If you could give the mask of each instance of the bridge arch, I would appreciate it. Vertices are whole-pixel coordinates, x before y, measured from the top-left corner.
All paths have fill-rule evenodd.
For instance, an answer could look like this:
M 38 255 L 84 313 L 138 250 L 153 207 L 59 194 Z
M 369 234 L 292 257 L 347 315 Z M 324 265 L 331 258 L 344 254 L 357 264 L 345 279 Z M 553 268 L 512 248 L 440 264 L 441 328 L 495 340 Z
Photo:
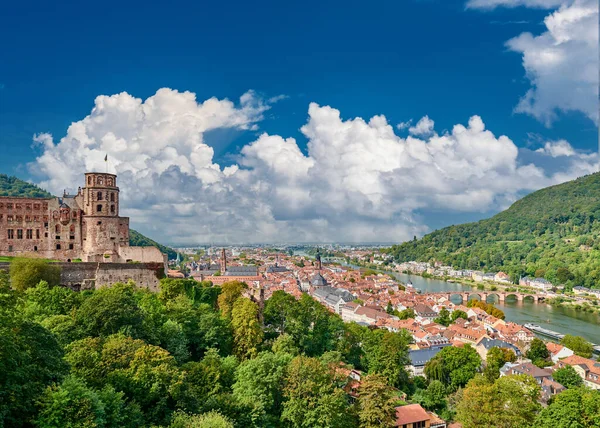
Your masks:
M 517 293 L 508 293 L 503 297 L 505 297 L 505 301 L 519 301 L 519 297 Z
M 453 300 L 457 301 L 460 299 L 461 304 L 465 303 L 464 302 L 464 300 L 463 293 L 457 292 L 450 292 L 448 296 L 449 300 Z
M 525 301 L 535 303 L 536 301 L 536 297 L 532 295 L 523 295 L 522 297 L 522 301 L 525 302 Z
M 468 293 L 467 302 L 470 300 L 476 299 L 482 301 L 482 297 L 481 294 L 477 293 Z
M 488 293 L 486 299 L 486 303 L 498 303 L 501 301 L 500 296 L 498 293 L 491 292 L 493 293 Z

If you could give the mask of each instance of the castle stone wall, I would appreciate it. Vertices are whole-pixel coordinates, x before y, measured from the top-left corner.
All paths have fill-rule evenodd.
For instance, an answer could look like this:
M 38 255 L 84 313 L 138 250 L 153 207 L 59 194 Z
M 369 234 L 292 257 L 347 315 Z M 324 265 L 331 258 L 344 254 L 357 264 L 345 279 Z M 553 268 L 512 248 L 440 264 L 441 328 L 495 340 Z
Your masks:
M 61 285 L 65 286 L 78 291 L 81 290 L 98 288 L 120 282 L 127 282 L 132 279 L 139 288 L 147 288 L 152 291 L 159 291 L 159 280 L 165 276 L 163 263 L 104 263 L 82 262 L 80 263 L 57 263 L 61 268 Z M 0 270 L 9 270 L 10 263 L 6 262 L 0 262 Z

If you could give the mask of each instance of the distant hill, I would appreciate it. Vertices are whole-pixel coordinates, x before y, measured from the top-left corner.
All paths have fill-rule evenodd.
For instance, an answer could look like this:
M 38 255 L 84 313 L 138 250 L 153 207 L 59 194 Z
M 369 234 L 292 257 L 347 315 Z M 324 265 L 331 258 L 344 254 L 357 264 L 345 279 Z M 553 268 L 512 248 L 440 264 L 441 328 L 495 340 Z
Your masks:
M 28 183 L 15 177 L 0 174 L 0 196 L 31 197 L 41 198 L 46 197 L 53 197 L 53 195 L 45 190 L 33 184 Z M 160 244 L 132 229 L 130 229 L 130 246 L 155 246 L 161 250 L 161 252 L 168 254 L 169 259 L 175 259 L 177 254 L 172 248 Z
M 35 185 L 28 183 L 17 178 L 8 176 L 0 173 L 0 196 L 29 197 L 43 198 L 46 197 L 48 198 L 54 196 Z
M 176 259 L 178 253 L 173 249 L 169 247 L 162 245 L 151 239 L 132 229 L 130 229 L 130 246 L 154 246 L 158 248 L 162 252 L 167 254 L 169 259 Z
M 458 268 L 491 271 L 504 271 L 516 279 L 523 275 L 543 277 L 556 284 L 563 283 L 570 287 L 578 285 L 600 289 L 600 172 L 568 182 L 536 191 L 515 202 L 510 208 L 490 218 L 477 222 L 447 227 L 433 232 L 420 239 L 393 246 L 390 251 L 398 262 L 414 260 L 419 261 L 440 261 Z

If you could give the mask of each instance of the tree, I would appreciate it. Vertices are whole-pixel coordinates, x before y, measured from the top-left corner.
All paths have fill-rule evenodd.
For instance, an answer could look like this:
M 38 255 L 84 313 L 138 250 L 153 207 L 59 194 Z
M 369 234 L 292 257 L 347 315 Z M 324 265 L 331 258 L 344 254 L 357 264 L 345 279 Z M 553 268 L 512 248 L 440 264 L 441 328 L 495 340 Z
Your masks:
M 593 345 L 581 337 L 568 334 L 563 337 L 560 343 L 564 346 L 571 350 L 577 355 L 586 358 L 591 358 L 593 354 Z
M 461 318 L 467 320 L 468 320 L 468 314 L 465 312 L 461 310 L 457 309 L 452 312 L 451 317 L 452 322 L 456 321 L 456 319 Z
M 498 378 L 494 383 L 490 384 L 481 376 L 476 377 L 468 383 L 457 406 L 456 419 L 461 422 L 464 428 L 487 427 L 493 428 L 518 427 L 530 426 L 541 407 L 539 403 L 540 389 L 535 379 L 527 375 L 512 375 Z
M 364 348 L 369 374 L 376 373 L 383 375 L 387 380 L 389 384 L 400 389 L 408 383 L 408 375 L 404 367 L 408 364 L 408 345 L 412 339 L 405 329 L 397 333 L 390 332 L 386 330 L 378 329 L 369 333 L 365 339 Z
M 572 428 L 595 427 L 600 426 L 600 390 L 594 390 L 583 388 L 572 388 L 564 391 L 554 397 L 548 407 L 542 410 L 536 419 L 533 428 Z
M 228 321 L 220 316 L 209 304 L 201 303 L 196 305 L 188 298 L 182 295 L 166 303 L 166 316 L 171 320 L 181 325 L 184 334 L 188 341 L 191 358 L 196 360 L 201 359 L 206 351 L 211 348 L 215 348 L 219 350 L 223 356 L 231 352 L 232 340 L 231 326 Z
M 567 365 L 567 366 L 558 369 L 553 372 L 552 376 L 554 380 L 567 388 L 579 387 L 579 386 L 583 385 L 583 380 L 572 366 Z
M 483 373 L 485 378 L 491 383 L 500 376 L 500 370 L 506 362 L 514 362 L 516 359 L 516 355 L 512 350 L 507 348 L 493 347 L 488 352 L 486 358 L 486 366 Z
M 72 373 L 83 380 L 92 387 L 101 388 L 107 385 L 113 386 L 116 390 L 124 392 L 128 398 L 136 402 L 145 416 L 146 422 L 163 423 L 169 418 L 173 405 L 182 387 L 183 381 L 183 375 L 177 366 L 176 360 L 165 350 L 157 346 L 147 344 L 142 340 L 134 339 L 123 334 L 117 334 L 105 338 L 86 338 L 68 345 L 66 359 L 71 366 Z
M 63 359 L 63 351 L 52 334 L 41 325 L 24 320 L 15 312 L 14 307 L 6 307 L 0 304 L 0 426 L 6 426 L 17 427 L 30 425 L 34 417 L 35 405 L 47 386 L 60 381 L 67 372 L 68 368 Z M 0 302 L 4 303 L 6 296 L 0 296 Z
M 239 359 L 243 360 L 248 358 L 252 358 L 258 353 L 258 347 L 262 341 L 263 337 L 263 332 L 258 320 L 258 308 L 257 304 L 246 298 L 239 298 L 234 304 L 231 313 L 231 322 L 233 330 L 233 340 L 234 352 Z
M 556 279 L 562 283 L 564 283 L 570 280 L 574 279 L 574 275 L 568 270 L 570 269 L 563 267 L 559 267 L 556 272 Z
M 174 415 L 172 423 L 169 426 L 169 428 L 234 428 L 233 422 L 228 418 L 216 411 L 212 411 L 199 415 L 189 415 L 182 412 L 178 412 Z
M 327 366 L 315 358 L 299 356 L 290 361 L 284 392 L 286 400 L 283 405 L 282 420 L 286 425 L 295 428 L 323 427 L 328 428 L 348 427 L 350 415 L 347 410 L 346 395 L 343 390 L 335 386 L 333 374 Z
M 414 318 L 416 317 L 416 314 L 413 308 L 408 308 L 394 314 L 401 320 L 404 320 Z
M 51 286 L 43 279 L 36 286 L 27 288 L 25 295 L 26 298 L 24 311 L 27 318 L 42 322 L 44 319 L 54 315 L 66 315 L 79 306 L 82 300 L 82 295 L 65 287 Z
M 280 334 L 286 330 L 288 320 L 292 315 L 293 310 L 297 306 L 297 302 L 295 298 L 282 290 L 277 290 L 272 295 L 265 303 L 264 314 L 264 322 L 266 326 L 275 331 L 275 334 Z
M 358 418 L 360 423 L 360 427 L 365 428 L 392 427 L 395 425 L 395 395 L 393 389 L 388 386 L 386 378 L 378 374 L 371 374 L 366 376 L 361 380 L 361 384 L 358 391 Z
M 274 354 L 270 352 L 263 352 L 253 359 L 242 362 L 236 372 L 236 381 L 233 386 L 233 394 L 236 399 L 254 409 L 253 418 L 256 424 L 264 427 L 277 426 L 282 411 L 284 382 L 287 371 L 287 367 L 292 358 L 290 354 Z
M 530 344 L 528 351 L 526 353 L 526 357 L 530 359 L 534 364 L 540 367 L 544 367 L 547 363 L 550 356 L 550 353 L 547 348 L 545 342 L 538 338 L 534 338 Z
M 221 292 L 217 300 L 218 306 L 220 310 L 223 317 L 228 319 L 231 318 L 231 313 L 233 309 L 234 303 L 237 299 L 241 297 L 242 291 L 248 287 L 245 283 L 238 281 L 230 281 L 222 284 L 221 288 Z
M 82 427 L 102 427 L 106 425 L 106 417 L 104 404 L 97 393 L 86 386 L 84 382 L 74 377 L 68 376 L 60 385 L 48 388 L 41 400 L 41 408 L 36 423 L 41 428 L 65 427 L 69 428 Z
M 434 319 L 434 322 L 446 326 L 446 327 L 450 325 L 452 321 L 450 316 L 450 312 L 444 306 L 440 311 L 438 317 Z
M 438 380 L 449 385 L 454 390 L 467 384 L 467 382 L 475 376 L 481 364 L 481 360 L 476 350 L 468 344 L 461 347 L 445 347 L 433 358 L 425 365 L 424 371 L 428 379 L 433 380 Z
M 281 353 L 292 355 L 290 356 L 295 356 L 299 354 L 299 350 L 295 343 L 294 339 L 289 335 L 285 333 L 277 337 L 272 346 L 272 351 L 276 354 L 283 354 Z
M 424 395 L 425 396 L 424 405 L 428 410 L 440 410 L 446 407 L 446 397 L 447 393 L 446 388 L 443 383 L 438 380 L 434 380 L 429 383 Z
M 130 284 L 117 283 L 110 287 L 105 287 L 95 291 L 90 296 L 86 298 L 76 312 L 76 322 L 84 336 L 108 336 L 123 331 L 134 337 L 143 337 L 145 333 L 143 326 L 143 316 L 137 302 L 134 285 Z
M 42 259 L 16 258 L 11 261 L 9 270 L 12 287 L 16 290 L 23 291 L 31 287 L 35 287 L 40 281 L 45 281 L 51 286 L 56 286 L 60 284 L 60 279 L 61 271 L 59 266 Z

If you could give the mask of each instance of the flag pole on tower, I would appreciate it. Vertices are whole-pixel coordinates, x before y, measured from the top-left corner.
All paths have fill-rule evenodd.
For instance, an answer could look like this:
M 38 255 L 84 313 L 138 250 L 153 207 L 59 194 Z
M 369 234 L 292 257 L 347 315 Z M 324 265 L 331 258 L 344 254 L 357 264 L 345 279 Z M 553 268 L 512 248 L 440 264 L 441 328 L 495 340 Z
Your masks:
M 108 158 L 107 154 L 106 154 L 104 159 L 106 167 L 106 173 L 108 173 Z

